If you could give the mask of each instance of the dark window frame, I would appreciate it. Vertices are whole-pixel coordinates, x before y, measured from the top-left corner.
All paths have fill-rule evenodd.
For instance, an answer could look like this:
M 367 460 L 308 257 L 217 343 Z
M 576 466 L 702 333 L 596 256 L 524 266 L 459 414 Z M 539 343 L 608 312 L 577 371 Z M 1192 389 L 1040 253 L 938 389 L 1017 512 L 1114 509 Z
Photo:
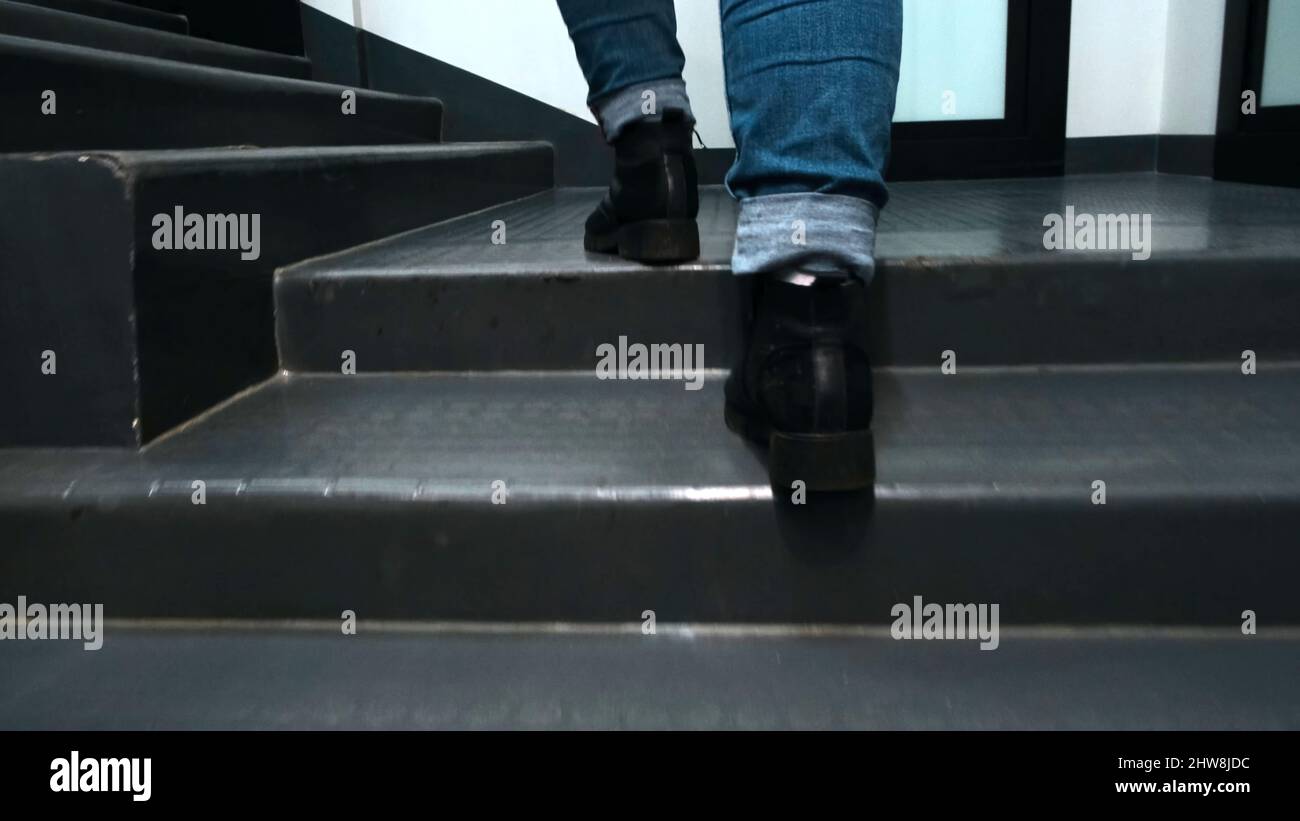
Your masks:
M 1226 6 L 1215 145 L 1214 179 L 1300 187 L 1300 164 L 1295 162 L 1295 149 L 1300 143 L 1300 105 L 1263 107 L 1260 103 L 1269 0 L 1229 0 Z M 1252 89 L 1256 94 L 1256 114 L 1242 113 L 1242 93 Z
M 1071 0 L 1008 0 L 1007 61 L 1004 118 L 993 120 L 964 120 L 894 123 L 891 156 L 886 178 L 893 180 L 943 179 L 1006 177 L 1060 176 L 1064 171 Z

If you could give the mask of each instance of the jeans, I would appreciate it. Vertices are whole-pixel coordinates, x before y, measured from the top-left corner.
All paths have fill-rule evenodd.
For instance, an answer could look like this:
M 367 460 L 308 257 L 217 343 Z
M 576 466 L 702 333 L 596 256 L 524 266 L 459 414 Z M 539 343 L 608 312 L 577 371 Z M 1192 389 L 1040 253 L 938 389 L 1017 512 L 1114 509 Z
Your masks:
M 736 274 L 804 272 L 850 274 L 869 280 L 874 268 L 875 225 L 888 196 L 882 174 L 887 158 L 901 52 L 902 0 L 719 0 L 728 104 L 737 157 L 726 178 L 727 188 L 741 203 L 732 268 Z M 672 0 L 557 0 L 589 87 L 588 101 L 611 142 L 625 125 L 645 115 L 646 92 L 651 90 L 656 108 L 690 108 L 682 75 L 685 59 L 676 38 L 676 19 Z

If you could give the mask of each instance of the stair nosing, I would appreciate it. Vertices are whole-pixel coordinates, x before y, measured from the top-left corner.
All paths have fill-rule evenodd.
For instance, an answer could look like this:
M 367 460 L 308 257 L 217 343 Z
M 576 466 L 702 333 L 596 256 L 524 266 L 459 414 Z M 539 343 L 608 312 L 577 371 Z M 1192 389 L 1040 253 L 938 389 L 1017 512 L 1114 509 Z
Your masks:
M 261 82 L 284 86 L 283 91 L 306 90 L 352 91 L 365 98 L 408 102 L 443 108 L 443 103 L 439 98 L 389 92 L 306 79 L 264 74 L 250 71 L 195 64 L 181 61 L 120 52 L 10 35 L 0 33 L 0 49 L 9 46 L 17 50 L 66 52 L 74 60 L 109 62 L 127 66 L 145 64 L 152 69 L 209 76 L 223 76 L 235 78 L 243 82 Z
M 145 37 L 155 37 L 172 44 L 197 43 L 202 48 L 208 48 L 238 56 L 264 59 L 298 67 L 310 69 L 312 63 L 306 56 L 289 54 L 216 41 L 170 31 L 144 27 L 125 22 L 107 19 L 20 2 L 20 0 L 0 0 L 0 11 L 7 7 L 22 7 L 22 12 L 37 15 L 48 15 L 56 20 L 60 18 L 78 18 L 88 21 L 87 25 L 101 26 L 111 30 L 125 31 L 132 30 Z M 132 51 L 99 48 L 80 44 L 34 37 L 25 38 L 47 43 L 65 45 L 134 56 L 168 60 L 187 64 L 217 68 L 225 68 L 186 60 L 142 54 Z M 256 74 L 263 73 L 244 69 L 227 69 Z M 293 79 L 311 79 L 307 78 L 288 78 Z M 11 37 L 23 37 L 10 34 Z M 273 74 L 265 76 L 283 76 Z

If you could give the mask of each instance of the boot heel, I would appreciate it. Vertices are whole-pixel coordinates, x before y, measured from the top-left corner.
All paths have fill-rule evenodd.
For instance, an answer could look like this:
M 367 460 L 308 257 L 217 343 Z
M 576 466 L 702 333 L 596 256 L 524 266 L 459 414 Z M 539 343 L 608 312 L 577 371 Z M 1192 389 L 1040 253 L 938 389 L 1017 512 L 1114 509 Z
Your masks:
M 587 232 L 584 236 L 584 251 L 607 254 L 617 254 L 619 249 L 617 232 L 602 234 Z
M 697 222 L 693 219 L 658 219 L 640 221 L 622 226 L 618 233 L 618 252 L 625 259 L 650 263 L 667 263 L 691 260 L 699 257 L 699 236 Z
M 809 491 L 851 491 L 869 488 L 874 484 L 875 470 L 873 439 L 870 429 L 837 433 L 815 434 L 800 434 L 772 432 L 769 438 L 768 466 L 773 486 L 785 490 L 796 480 L 803 481 Z

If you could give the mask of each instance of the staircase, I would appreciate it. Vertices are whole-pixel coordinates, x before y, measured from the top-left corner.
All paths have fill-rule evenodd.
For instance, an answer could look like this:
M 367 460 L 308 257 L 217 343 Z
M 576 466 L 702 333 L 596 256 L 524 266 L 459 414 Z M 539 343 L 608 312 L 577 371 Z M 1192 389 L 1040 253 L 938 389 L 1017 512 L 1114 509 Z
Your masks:
M 1300 609 L 1293 582 L 1300 570 L 1300 191 L 1159 175 L 897 184 L 882 223 L 873 296 L 878 480 L 873 494 L 790 502 L 791 489 L 769 487 L 761 453 L 724 429 L 720 385 L 738 344 L 738 297 L 728 265 L 736 205 L 719 188 L 702 191 L 700 260 L 656 269 L 582 252 L 581 225 L 599 190 L 554 188 L 552 147 L 539 143 L 439 144 L 442 106 L 434 100 L 312 82 L 307 60 L 187 37 L 183 19 L 108 0 L 1 2 L 0 257 L 5 267 L 0 357 L 10 398 L 0 409 L 0 601 L 99 602 L 112 622 L 103 651 L 88 654 L 66 642 L 0 642 L 0 726 L 9 727 L 1287 727 L 1299 727 Z M 891 608 L 917 596 L 927 602 L 998 604 L 1003 637 L 993 653 L 966 641 L 893 641 Z M 1081 213 L 1152 214 L 1152 253 L 1044 250 L 1043 217 L 1070 207 Z M 597 380 L 596 348 L 619 342 L 703 344 L 704 383 Z M 259 253 L 156 248 L 156 217 L 189 214 L 259 214 Z M 95 687 L 58 697 L 33 684 L 92 673 Z M 340 635 L 341 612 L 360 618 L 358 636 Z M 1243 610 L 1257 613 L 1259 635 L 1242 635 Z M 55 91 L 56 114 L 41 113 L 44 91 Z

